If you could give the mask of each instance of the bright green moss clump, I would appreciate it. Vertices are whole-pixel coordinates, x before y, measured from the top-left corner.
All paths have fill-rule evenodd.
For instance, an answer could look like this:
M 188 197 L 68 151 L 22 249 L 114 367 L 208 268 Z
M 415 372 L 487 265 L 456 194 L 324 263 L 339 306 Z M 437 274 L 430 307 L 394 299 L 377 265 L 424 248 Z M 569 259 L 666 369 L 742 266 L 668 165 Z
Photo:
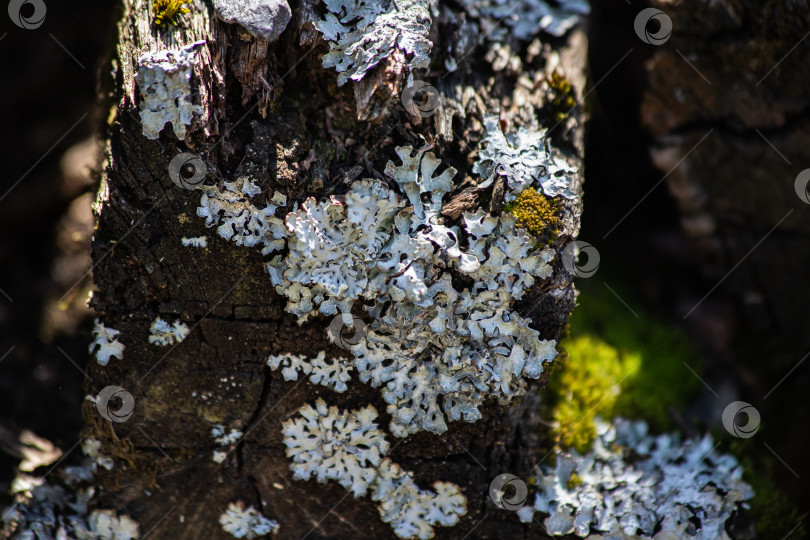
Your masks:
M 594 421 L 596 416 L 610 417 L 622 390 L 620 385 L 637 372 L 640 358 L 637 353 L 622 354 L 620 350 L 593 336 L 585 335 L 566 340 L 563 345 L 569 356 L 561 369 L 553 374 L 550 383 L 550 388 L 554 394 L 557 402 L 553 410 L 553 419 L 555 423 L 558 442 L 565 447 L 572 447 L 582 453 L 587 451 L 596 435 Z
M 569 338 L 561 343 L 569 356 L 551 376 L 549 381 L 550 399 L 549 414 L 555 423 L 554 435 L 561 446 L 574 448 L 581 452 L 588 450 L 595 436 L 594 418 L 598 416 L 608 420 L 616 416 L 646 420 L 654 431 L 664 431 L 671 428 L 669 407 L 682 408 L 697 388 L 699 381 L 687 370 L 684 361 L 697 370 L 698 361 L 686 338 L 678 328 L 662 324 L 642 315 L 637 319 L 608 290 L 595 286 L 580 296 L 580 304 L 572 315 Z
M 533 188 L 526 188 L 519 194 L 515 200 L 504 207 L 504 211 L 511 213 L 517 218 L 517 224 L 533 235 L 545 241 L 550 241 L 557 237 L 561 223 L 558 216 L 559 210 L 559 203 L 539 193 Z

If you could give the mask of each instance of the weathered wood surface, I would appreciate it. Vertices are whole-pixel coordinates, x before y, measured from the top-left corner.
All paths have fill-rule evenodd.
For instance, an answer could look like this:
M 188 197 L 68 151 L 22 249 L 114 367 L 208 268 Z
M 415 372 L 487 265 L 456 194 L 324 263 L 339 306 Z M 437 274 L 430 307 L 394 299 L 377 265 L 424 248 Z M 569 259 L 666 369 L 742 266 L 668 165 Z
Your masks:
M 269 353 L 346 355 L 327 340 L 327 318 L 321 316 L 300 327 L 270 283 L 260 253 L 223 241 L 195 215 L 200 193 L 177 188 L 166 175 L 169 162 L 180 151 L 206 154 L 209 166 L 208 185 L 248 173 L 266 192 L 281 191 L 293 202 L 341 191 L 357 177 L 379 177 L 397 145 L 421 146 L 421 134 L 445 164 L 456 167 L 462 179 L 472 167 L 485 113 L 499 113 L 510 127 L 523 124 L 522 113 L 542 110 L 544 94 L 515 84 L 517 76 L 494 71 L 483 59 L 485 47 L 477 47 L 454 74 L 430 73 L 446 97 L 438 114 L 430 118 L 410 117 L 398 102 L 390 116 L 376 123 L 358 120 L 352 85 L 337 87 L 334 71 L 321 68 L 320 57 L 326 50 L 306 14 L 318 8 L 293 5 L 293 20 L 278 42 L 268 44 L 214 18 L 211 7 L 196 1 L 186 24 L 161 33 L 148 25 L 147 1 L 127 0 L 119 29 L 116 110 L 109 123 L 108 163 L 102 179 L 110 197 L 99 206 L 93 248 L 95 291 L 91 304 L 108 327 L 120 330 L 126 358 L 103 367 L 90 363 L 87 390 L 92 395 L 112 383 L 128 390 L 136 401 L 135 415 L 126 423 L 109 424 L 88 404 L 85 416 L 91 435 L 103 441 L 102 452 L 116 456 L 116 468 L 101 475 L 99 487 L 102 504 L 133 516 L 151 538 L 229 538 L 216 521 L 229 502 L 240 499 L 283 524 L 277 538 L 392 538 L 393 533 L 369 498 L 355 499 L 338 484 L 293 481 L 280 430 L 282 423 L 302 405 L 325 395 L 329 404 L 350 410 L 371 402 L 380 412 L 380 426 L 390 420 L 378 391 L 354 380 L 342 395 L 305 381 L 287 382 L 265 365 Z M 491 479 L 505 471 L 525 476 L 549 444 L 536 437 L 536 396 L 532 393 L 511 409 L 488 404 L 479 423 L 452 422 L 444 436 L 422 433 L 400 440 L 390 436 L 392 459 L 415 474 L 416 483 L 427 489 L 436 479 L 459 484 L 468 501 L 468 512 L 454 528 L 436 527 L 436 538 L 538 538 L 542 527 L 520 525 L 515 514 L 494 507 L 487 492 Z M 156 142 L 142 137 L 136 106 L 138 98 L 133 82 L 137 59 L 144 51 L 181 46 L 206 40 L 194 69 L 204 116 L 182 143 L 167 128 Z M 559 339 L 575 302 L 575 289 L 557 257 L 554 278 L 528 294 L 519 310 L 529 313 L 545 338 Z M 586 41 L 583 29 L 576 29 L 554 46 L 578 97 L 583 94 Z M 148 345 L 149 326 L 156 317 L 185 320 L 192 333 L 175 348 Z M 553 132 L 554 140 L 579 165 L 582 157 L 582 113 L 579 107 Z M 245 437 L 221 465 L 212 461 L 211 426 L 217 423 L 244 431 Z M 578 233 L 580 202 L 567 203 L 561 245 Z M 449 22 L 434 21 L 434 51 L 443 51 L 455 34 Z M 546 50 L 523 63 L 526 80 L 542 77 Z M 208 234 L 207 249 L 181 248 L 180 238 Z

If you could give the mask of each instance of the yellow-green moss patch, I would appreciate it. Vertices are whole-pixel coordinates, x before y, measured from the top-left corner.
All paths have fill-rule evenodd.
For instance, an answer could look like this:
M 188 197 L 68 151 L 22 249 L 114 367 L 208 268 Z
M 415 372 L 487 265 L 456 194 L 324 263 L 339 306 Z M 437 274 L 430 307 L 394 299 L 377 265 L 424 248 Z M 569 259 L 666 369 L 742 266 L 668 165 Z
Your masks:
M 533 188 L 526 188 L 519 194 L 515 200 L 504 207 L 504 211 L 511 213 L 517 218 L 517 225 L 544 241 L 552 241 L 557 235 L 561 226 L 559 215 L 559 204 L 554 200 L 546 197 Z

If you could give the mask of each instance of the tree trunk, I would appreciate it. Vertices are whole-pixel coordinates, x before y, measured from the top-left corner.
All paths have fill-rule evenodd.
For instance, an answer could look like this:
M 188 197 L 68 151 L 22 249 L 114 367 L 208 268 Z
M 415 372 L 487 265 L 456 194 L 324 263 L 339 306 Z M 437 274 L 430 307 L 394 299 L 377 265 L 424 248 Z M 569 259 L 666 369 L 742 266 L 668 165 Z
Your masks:
M 115 468 L 100 475 L 97 496 L 104 506 L 131 515 L 152 538 L 230 538 L 217 521 L 231 502 L 241 501 L 280 523 L 277 538 L 395 538 L 391 525 L 382 521 L 370 496 L 354 498 L 335 481 L 294 480 L 282 435 L 282 423 L 298 417 L 297 410 L 320 399 L 342 411 L 373 405 L 391 449 L 386 456 L 412 474 L 419 488 L 428 489 L 437 481 L 456 483 L 467 499 L 466 512 L 454 527 L 433 527 L 437 538 L 536 538 L 543 535 L 539 523 L 521 524 L 514 513 L 497 508 L 490 500 L 489 482 L 507 471 L 525 477 L 551 444 L 538 439 L 537 400 L 549 370 L 531 382 L 528 392 L 503 405 L 489 398 L 478 422 L 452 421 L 444 434 L 421 431 L 400 439 L 386 430 L 391 419 L 379 389 L 360 382 L 353 371 L 346 392 L 337 392 L 303 377 L 291 382 L 267 365 L 268 355 L 288 354 L 345 359 L 350 352 L 331 343 L 327 329 L 333 317 L 313 316 L 302 323 L 286 309 L 287 299 L 276 291 L 265 267 L 273 256 L 223 238 L 197 214 L 203 189 L 181 189 L 167 173 L 174 157 L 184 152 L 202 156 L 207 174 L 200 186 L 218 187 L 249 177 L 268 199 L 277 191 L 287 197 L 286 213 L 313 196 L 318 202 L 341 196 L 362 177 L 396 186 L 384 172 L 389 161 L 399 164 L 395 146 L 429 147 L 444 164 L 459 170 L 444 201 L 443 220 L 457 226 L 461 210 L 501 212 L 498 187 L 477 191 L 473 168 L 484 132 L 484 116 L 496 114 L 507 133 L 540 119 L 556 149 L 578 168 L 571 189 L 581 195 L 582 107 L 565 108 L 557 123 L 546 82 L 556 63 L 571 83 L 577 103 L 583 94 L 586 38 L 579 26 L 548 45 L 521 43 L 517 52 L 504 56 L 512 63 L 497 72 L 483 56 L 493 48 L 482 22 L 451 2 L 435 8 L 430 36 L 434 70 L 421 76 L 440 90 L 441 99 L 435 115 L 410 115 L 399 102 L 409 75 L 405 54 L 398 50 L 357 81 L 337 86 L 335 70 L 322 67 L 322 55 L 330 49 L 312 22 L 324 18 L 324 6 L 308 1 L 292 5 L 292 19 L 278 40 L 271 42 L 216 17 L 213 6 L 195 1 L 176 27 L 155 28 L 149 2 L 125 0 L 115 67 L 115 102 L 108 124 L 107 161 L 95 207 L 97 225 L 93 241 L 95 291 L 90 302 L 103 325 L 120 331 L 123 359 L 113 357 L 105 367 L 91 362 L 86 391 L 96 397 L 105 386 L 118 385 L 134 396 L 134 415 L 125 422 L 109 422 L 87 401 L 85 413 L 89 436 L 102 440 L 101 453 L 115 457 Z M 142 54 L 178 48 L 194 46 L 189 106 L 197 107 L 184 135 L 176 119 L 153 140 L 144 135 L 155 127 L 140 115 L 146 81 L 135 82 Z M 546 340 L 559 340 L 576 299 L 570 273 L 563 268 L 561 249 L 578 234 L 580 198 L 560 198 L 561 226 L 551 245 L 555 252 L 552 278 L 538 280 L 515 307 Z M 191 332 L 176 345 L 160 346 L 149 341 L 151 326 L 157 318 L 185 323 Z M 211 434 L 216 425 L 244 433 L 238 442 L 221 447 Z M 206 248 L 183 247 L 181 239 L 207 236 Z M 439 67 L 450 54 L 459 62 L 454 72 Z M 368 322 L 369 318 L 358 302 L 352 313 Z M 221 464 L 211 460 L 214 451 L 227 452 Z
M 796 337 L 799 347 L 806 347 L 810 289 L 801 285 L 809 255 L 810 211 L 805 187 L 797 188 L 799 173 L 808 167 L 806 148 L 810 139 L 806 114 L 808 103 L 806 62 L 809 50 L 810 11 L 806 4 L 779 0 L 763 2 L 727 0 L 706 3 L 696 0 L 679 2 L 655 2 L 672 21 L 673 34 L 665 44 L 656 47 L 648 65 L 649 85 L 642 103 L 642 121 L 654 138 L 653 160 L 666 176 L 667 185 L 680 206 L 683 228 L 693 240 L 709 279 L 736 296 L 749 328 Z

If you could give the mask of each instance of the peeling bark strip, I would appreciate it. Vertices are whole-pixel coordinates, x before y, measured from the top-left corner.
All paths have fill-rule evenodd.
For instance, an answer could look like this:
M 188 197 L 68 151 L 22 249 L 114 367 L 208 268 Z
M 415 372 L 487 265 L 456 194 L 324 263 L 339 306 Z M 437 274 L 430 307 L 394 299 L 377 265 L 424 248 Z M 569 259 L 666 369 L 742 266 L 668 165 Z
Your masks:
M 88 429 L 115 466 L 99 469 L 96 501 L 138 521 L 141 533 L 156 538 L 216 538 L 274 536 L 280 538 L 536 538 L 544 535 L 537 521 L 526 524 L 490 500 L 490 481 L 507 471 L 526 477 L 539 456 L 537 401 L 576 295 L 560 253 L 577 234 L 581 209 L 582 109 L 558 110 L 548 81 L 555 70 L 571 82 L 576 99 L 583 95 L 586 42 L 576 25 L 583 4 L 564 1 L 556 12 L 538 0 L 526 6 L 523 20 L 542 19 L 547 26 L 528 29 L 511 17 L 494 33 L 504 14 L 496 2 L 336 1 L 293 3 L 290 20 L 283 1 L 243 4 L 189 2 L 176 27 L 155 28 L 149 2 L 127 0 L 119 29 L 116 112 L 109 125 L 108 163 L 95 207 L 98 226 L 93 242 L 97 362 L 89 367 L 88 395 L 115 384 L 134 398 L 134 415 L 112 424 L 87 407 Z M 504 206 L 529 186 L 555 202 L 559 212 L 553 243 L 545 244 L 521 228 Z M 417 82 L 421 91 L 402 92 Z

